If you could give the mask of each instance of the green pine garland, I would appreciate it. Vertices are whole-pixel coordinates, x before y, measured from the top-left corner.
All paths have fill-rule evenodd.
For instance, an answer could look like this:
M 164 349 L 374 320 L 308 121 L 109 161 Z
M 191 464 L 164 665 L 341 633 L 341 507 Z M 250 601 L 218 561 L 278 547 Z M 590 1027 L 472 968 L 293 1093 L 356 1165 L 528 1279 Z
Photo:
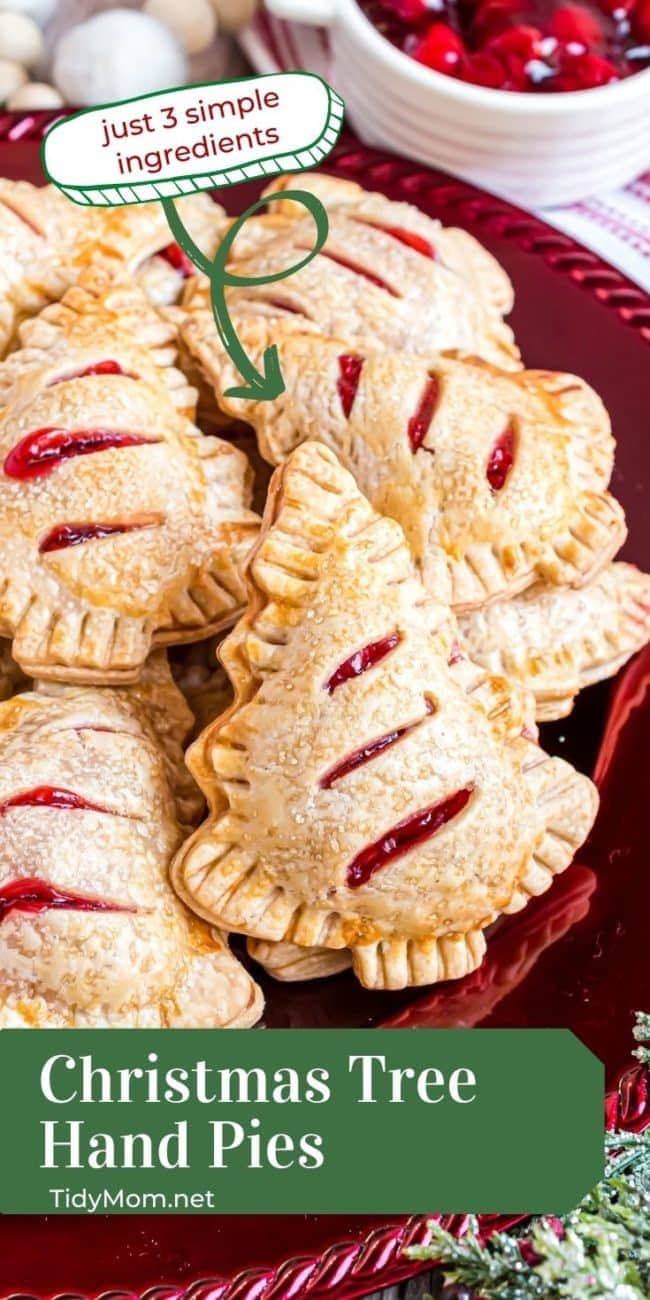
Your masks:
M 406 1251 L 411 1258 L 435 1262 L 443 1270 L 446 1281 L 461 1284 L 483 1300 L 650 1300 L 650 1128 L 643 1133 L 607 1132 L 605 1177 L 573 1211 L 559 1219 L 537 1218 L 518 1231 L 495 1233 L 484 1246 L 477 1237 L 478 1222 L 472 1217 L 467 1233 L 459 1240 L 435 1223 L 431 1223 L 431 1243 L 425 1247 L 414 1247 Z M 635 1035 L 640 1045 L 634 1054 L 650 1067 L 650 1014 L 638 1014 Z

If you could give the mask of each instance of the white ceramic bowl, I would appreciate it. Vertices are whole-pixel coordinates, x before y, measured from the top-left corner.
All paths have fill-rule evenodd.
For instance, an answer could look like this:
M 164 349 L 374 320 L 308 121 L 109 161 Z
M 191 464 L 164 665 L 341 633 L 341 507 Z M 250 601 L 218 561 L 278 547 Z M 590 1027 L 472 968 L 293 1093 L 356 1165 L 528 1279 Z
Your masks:
M 332 81 L 345 99 L 350 124 L 367 143 L 388 149 L 454 173 L 530 207 L 567 203 L 624 184 L 650 166 L 650 69 L 604 87 L 578 92 L 540 95 L 506 92 L 478 87 L 445 76 L 420 65 L 392 46 L 368 21 L 354 0 L 266 0 L 267 9 L 277 17 L 328 27 L 333 55 Z

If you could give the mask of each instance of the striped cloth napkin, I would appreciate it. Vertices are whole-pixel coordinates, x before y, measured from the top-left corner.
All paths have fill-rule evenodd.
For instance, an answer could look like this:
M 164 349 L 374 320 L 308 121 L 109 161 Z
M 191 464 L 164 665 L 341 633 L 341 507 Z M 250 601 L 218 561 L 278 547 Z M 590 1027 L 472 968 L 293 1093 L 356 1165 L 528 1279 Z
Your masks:
M 643 288 L 650 291 L 650 170 L 623 189 L 592 197 L 568 206 L 544 209 L 539 215 L 547 222 L 565 232 L 615 266 Z M 249 60 L 259 73 L 305 68 L 331 79 L 330 58 L 326 31 L 306 25 L 292 24 L 273 18 L 262 9 L 241 38 L 241 43 Z

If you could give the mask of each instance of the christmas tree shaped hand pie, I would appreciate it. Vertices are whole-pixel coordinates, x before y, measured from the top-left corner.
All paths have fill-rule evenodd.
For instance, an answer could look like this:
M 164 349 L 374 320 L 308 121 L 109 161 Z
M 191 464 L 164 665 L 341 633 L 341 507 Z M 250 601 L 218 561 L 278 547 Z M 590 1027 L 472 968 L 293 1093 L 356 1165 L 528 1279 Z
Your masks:
M 218 404 L 229 414 L 249 422 L 256 432 L 263 457 L 279 465 L 296 445 L 314 436 L 334 450 L 377 510 L 399 520 L 427 586 L 431 587 L 429 569 L 443 550 L 448 568 L 451 604 L 458 610 L 473 609 L 517 593 L 539 580 L 560 586 L 579 586 L 605 566 L 625 540 L 624 511 L 606 490 L 612 471 L 614 444 L 607 414 L 595 392 L 575 376 L 543 371 L 505 372 L 479 360 L 439 356 L 432 367 L 405 353 L 356 348 L 343 341 L 295 331 L 282 322 L 240 318 L 239 334 L 248 352 L 259 364 L 269 342 L 277 345 L 286 390 L 274 401 L 249 401 L 227 395 L 238 378 L 207 312 L 190 318 L 183 327 L 184 341 L 214 387 Z
M 203 435 L 187 416 L 193 395 L 176 366 L 169 333 L 136 285 L 112 287 L 103 277 L 76 288 L 21 329 L 22 346 L 0 368 L 0 543 L 0 634 L 13 639 L 13 656 L 24 671 L 36 677 L 115 684 L 136 679 L 152 644 L 198 641 L 233 622 L 244 599 L 243 564 L 258 530 L 258 517 L 248 509 L 253 478 L 245 456 L 229 444 Z
M 449 608 L 428 596 L 417 576 L 400 526 L 375 512 L 330 450 L 312 441 L 299 447 L 273 477 L 260 540 L 249 567 L 249 609 L 222 646 L 222 659 L 235 686 L 235 704 L 209 727 L 190 750 L 189 766 L 208 798 L 211 816 L 174 859 L 173 880 L 178 892 L 199 914 L 222 926 L 265 940 L 286 940 L 306 947 L 351 948 L 354 971 L 365 986 L 396 988 L 462 976 L 480 964 L 485 946 L 483 929 L 502 912 L 519 909 L 566 867 L 591 826 L 598 802 L 594 786 L 563 761 L 550 758 L 522 734 L 526 702 L 502 679 L 492 678 L 452 651 Z

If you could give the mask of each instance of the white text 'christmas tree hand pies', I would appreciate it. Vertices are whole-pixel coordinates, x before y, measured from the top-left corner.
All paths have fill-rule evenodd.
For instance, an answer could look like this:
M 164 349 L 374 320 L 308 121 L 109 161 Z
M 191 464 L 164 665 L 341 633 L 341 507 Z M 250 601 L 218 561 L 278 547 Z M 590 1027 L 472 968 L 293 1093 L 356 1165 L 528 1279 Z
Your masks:
M 307 190 L 321 200 L 328 212 L 342 208 L 350 220 L 372 226 L 423 256 L 438 262 L 465 279 L 471 284 L 473 293 L 501 315 L 512 311 L 514 300 L 513 287 L 504 269 L 479 241 L 460 228 L 446 227 L 411 204 L 387 199 L 383 194 L 367 191 L 355 182 L 312 171 L 298 175 L 284 175 L 271 182 L 263 192 L 269 199 L 269 212 L 286 217 L 304 217 L 304 206 L 282 196 L 286 190 Z
M 276 343 L 286 390 L 274 401 L 255 402 L 225 396 L 238 376 L 218 337 L 212 316 L 205 311 L 184 323 L 184 341 L 215 388 L 217 401 L 228 413 L 253 424 L 263 456 L 277 465 L 303 440 L 316 437 L 334 450 L 378 511 L 393 516 L 402 525 L 426 585 L 431 588 L 430 560 L 442 548 L 448 564 L 451 603 L 459 610 L 477 607 L 523 590 L 537 580 L 559 585 L 580 585 L 610 560 L 626 537 L 623 510 L 606 490 L 612 470 L 614 445 L 607 413 L 594 391 L 574 376 L 538 371 L 503 372 L 477 359 L 438 358 L 433 367 L 405 354 L 353 349 L 340 341 L 294 332 L 279 322 L 240 319 L 240 335 L 250 355 L 259 363 L 269 342 Z
M 238 286 L 227 290 L 226 297 L 231 314 L 263 315 L 280 319 L 293 328 L 346 338 L 358 344 L 402 350 L 432 360 L 440 351 L 455 350 L 478 355 L 505 368 L 518 368 L 520 360 L 513 336 L 477 271 L 468 278 L 421 249 L 422 239 L 403 238 L 399 230 L 357 219 L 345 206 L 328 210 L 329 231 L 325 247 L 306 266 L 279 282 Z M 270 215 L 255 222 L 256 239 L 243 233 L 243 242 L 236 241 L 228 271 L 244 279 L 259 280 L 301 263 L 314 246 L 315 234 L 313 219 L 303 211 L 300 217 Z M 190 312 L 199 310 L 209 302 L 209 287 L 203 279 L 190 293 L 185 304 Z M 265 222 L 272 235 L 264 238 Z
M 202 639 L 233 622 L 244 600 L 243 566 L 258 529 L 259 518 L 248 509 L 252 476 L 245 456 L 228 443 L 204 435 L 182 414 L 189 392 L 164 348 L 139 349 L 126 330 L 127 302 L 134 295 L 133 311 L 141 310 L 144 338 L 151 345 L 147 301 L 135 287 L 94 294 L 75 287 L 61 304 L 24 329 L 25 348 L 0 367 L 0 391 L 8 390 L 8 401 L 0 413 L 0 634 L 12 638 L 15 661 L 31 676 L 115 684 L 135 679 L 153 643 L 178 643 Z
M 524 697 L 452 652 L 447 607 L 428 596 L 416 574 L 402 531 L 395 522 L 377 515 L 329 449 L 314 442 L 299 447 L 273 477 L 261 535 L 249 567 L 249 608 L 220 650 L 236 694 L 233 707 L 207 729 L 189 752 L 189 766 L 208 799 L 210 816 L 175 858 L 172 877 L 179 894 L 200 914 L 222 927 L 260 938 L 351 951 L 354 971 L 365 986 L 397 988 L 463 976 L 479 964 L 485 951 L 484 928 L 502 912 L 519 909 L 566 867 L 592 825 L 598 798 L 590 781 L 524 737 Z
M 181 742 L 190 718 L 160 651 L 137 686 L 120 690 L 48 685 L 0 704 L 0 946 L 1 952 L 0 1027 L 208 1027 L 252 1025 L 261 1013 L 261 996 L 254 982 L 230 952 L 221 935 L 190 915 L 168 885 L 168 863 L 200 806 L 183 767 Z
M 546 721 L 566 716 L 572 709 L 574 698 L 582 688 L 614 675 L 627 660 L 650 641 L 650 577 L 628 563 L 616 562 L 579 590 L 535 586 L 515 598 L 460 617 L 462 641 L 473 660 L 492 672 L 503 673 L 531 689 L 535 694 L 537 719 Z

